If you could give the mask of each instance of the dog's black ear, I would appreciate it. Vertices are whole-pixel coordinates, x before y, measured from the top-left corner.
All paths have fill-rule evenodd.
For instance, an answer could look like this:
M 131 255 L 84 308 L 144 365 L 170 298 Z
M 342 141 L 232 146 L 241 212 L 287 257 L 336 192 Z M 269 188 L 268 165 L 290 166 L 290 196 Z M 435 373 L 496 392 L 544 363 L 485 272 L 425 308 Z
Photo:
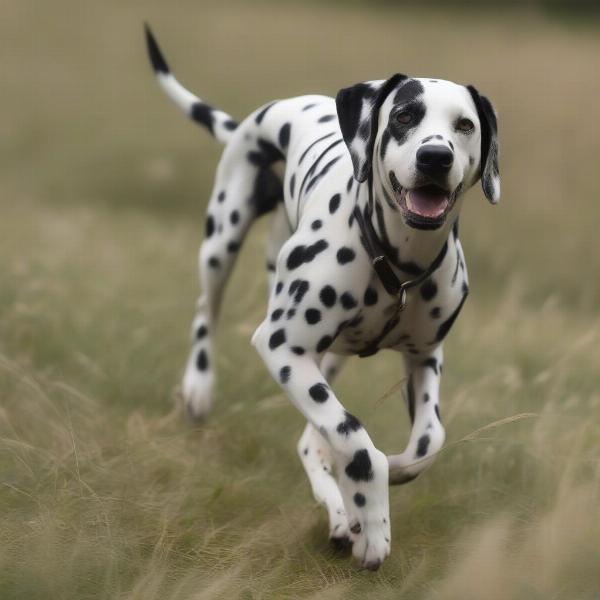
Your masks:
M 474 87 L 469 85 L 467 88 L 473 100 L 478 113 L 481 127 L 481 156 L 480 163 L 482 187 L 485 195 L 491 204 L 495 204 L 500 200 L 500 184 L 498 150 L 498 136 L 497 121 L 495 111 L 489 100 L 478 92 Z
M 379 109 L 388 95 L 406 75 L 396 74 L 386 81 L 361 83 L 340 90 L 336 97 L 336 103 L 338 118 L 344 140 L 350 152 L 356 180 L 362 182 L 366 180 L 371 169 L 372 162 L 373 148 L 377 132 Z

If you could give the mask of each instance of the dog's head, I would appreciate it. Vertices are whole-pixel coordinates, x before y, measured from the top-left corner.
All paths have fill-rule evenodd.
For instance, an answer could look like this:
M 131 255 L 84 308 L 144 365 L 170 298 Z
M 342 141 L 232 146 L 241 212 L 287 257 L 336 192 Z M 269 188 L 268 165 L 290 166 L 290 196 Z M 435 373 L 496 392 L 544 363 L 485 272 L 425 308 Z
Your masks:
M 365 182 L 371 174 L 380 181 L 389 204 L 401 211 L 404 220 L 411 228 L 436 229 L 442 226 L 454 206 L 457 196 L 481 178 L 484 195 L 493 204 L 498 202 L 500 194 L 496 116 L 491 103 L 472 86 L 463 86 L 448 81 L 428 79 L 414 79 L 398 74 L 385 81 L 362 83 L 340 90 L 336 98 L 337 111 L 343 137 L 352 157 L 355 179 Z

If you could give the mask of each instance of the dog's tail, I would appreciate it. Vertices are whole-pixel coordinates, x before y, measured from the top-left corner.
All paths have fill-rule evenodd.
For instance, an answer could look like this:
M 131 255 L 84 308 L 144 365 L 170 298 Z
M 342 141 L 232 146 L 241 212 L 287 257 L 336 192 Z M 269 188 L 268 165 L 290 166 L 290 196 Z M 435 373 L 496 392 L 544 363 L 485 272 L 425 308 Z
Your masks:
M 167 63 L 148 25 L 146 23 L 145 30 L 148 55 L 156 76 L 160 85 L 165 92 L 186 115 L 196 122 L 206 127 L 219 142 L 226 144 L 239 124 L 232 117 L 222 111 L 215 109 L 193 94 L 180 84 L 170 71 Z

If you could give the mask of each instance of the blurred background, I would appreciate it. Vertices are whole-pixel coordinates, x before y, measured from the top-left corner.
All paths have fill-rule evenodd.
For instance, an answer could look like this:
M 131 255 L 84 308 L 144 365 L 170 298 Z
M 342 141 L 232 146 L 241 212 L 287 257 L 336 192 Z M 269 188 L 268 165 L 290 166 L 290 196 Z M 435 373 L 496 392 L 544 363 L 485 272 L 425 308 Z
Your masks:
M 1 5 L 0 235 L 0 598 L 139 599 L 236 598 L 593 599 L 600 597 L 600 398 L 597 366 L 600 361 L 600 254 L 598 185 L 600 68 L 600 22 L 597 1 L 457 2 L 160 1 L 90 2 L 7 0 Z M 266 297 L 263 248 L 266 219 L 257 224 L 240 257 L 228 291 L 219 335 L 217 403 L 211 418 L 198 428 L 186 422 L 174 401 L 187 350 L 189 326 L 198 292 L 196 254 L 203 230 L 203 215 L 220 149 L 207 133 L 180 115 L 159 90 L 147 61 L 141 29 L 148 20 L 180 82 L 238 119 L 272 99 L 308 93 L 335 94 L 340 87 L 398 72 L 472 83 L 498 108 L 503 198 L 497 207 L 488 206 L 478 186 L 469 193 L 460 221 L 471 284 L 471 295 L 447 342 L 441 405 L 448 445 L 431 470 L 410 485 L 391 489 L 393 554 L 377 574 L 364 573 L 327 547 L 325 514 L 313 501 L 294 447 L 304 425 L 252 350 L 248 340 L 264 314 Z M 402 394 L 403 373 L 398 356 L 384 352 L 369 360 L 353 359 L 336 386 L 339 397 L 366 425 L 377 445 L 388 453 L 401 451 L 409 430 Z

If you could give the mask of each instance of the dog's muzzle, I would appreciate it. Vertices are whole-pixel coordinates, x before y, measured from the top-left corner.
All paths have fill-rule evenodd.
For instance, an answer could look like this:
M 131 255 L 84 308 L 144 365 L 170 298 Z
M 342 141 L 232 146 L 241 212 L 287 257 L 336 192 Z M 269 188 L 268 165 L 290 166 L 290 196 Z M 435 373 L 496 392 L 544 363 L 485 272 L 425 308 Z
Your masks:
M 402 212 L 405 221 L 409 226 L 419 229 L 436 229 L 442 226 L 448 214 L 452 208 L 458 191 L 452 192 L 434 183 L 428 183 L 408 189 L 401 186 L 394 173 L 390 172 L 390 182 L 394 191 L 395 198 Z

